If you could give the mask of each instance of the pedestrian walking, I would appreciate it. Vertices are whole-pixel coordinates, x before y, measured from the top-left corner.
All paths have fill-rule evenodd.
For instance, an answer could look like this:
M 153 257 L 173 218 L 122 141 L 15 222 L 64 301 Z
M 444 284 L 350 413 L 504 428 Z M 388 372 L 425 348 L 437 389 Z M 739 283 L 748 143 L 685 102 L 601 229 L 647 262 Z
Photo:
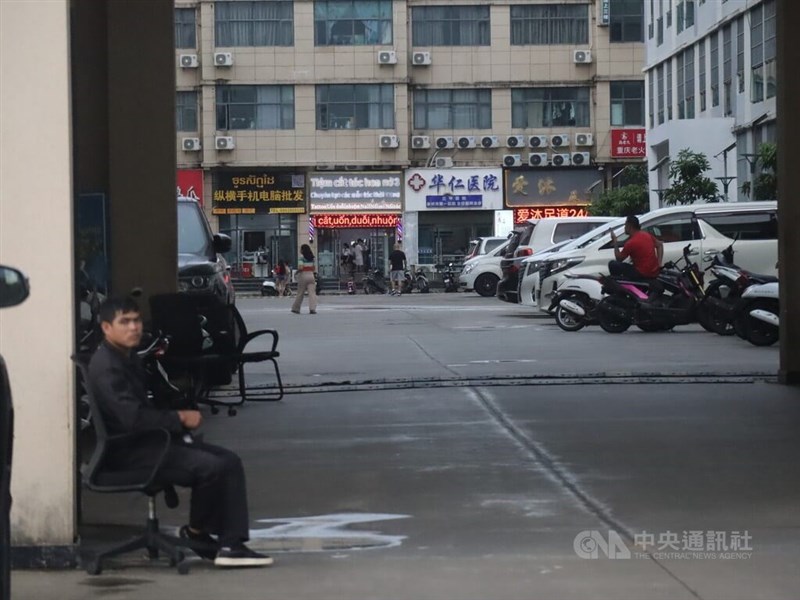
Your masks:
M 278 296 L 282 297 L 282 296 L 286 295 L 287 289 L 288 271 L 289 271 L 288 267 L 283 259 L 280 259 L 273 270 L 275 279 Z
M 390 269 L 390 277 L 392 290 L 390 291 L 390 295 L 395 295 L 399 296 L 401 293 L 401 288 L 404 277 L 406 266 L 406 255 L 401 249 L 401 245 L 395 242 L 394 249 L 389 255 Z
M 358 239 L 353 248 L 353 253 L 354 261 L 356 272 L 362 273 L 364 269 L 364 250 L 362 240 Z
M 303 300 L 304 294 L 307 290 L 309 299 L 309 314 L 316 314 L 317 301 L 316 290 L 315 267 L 315 257 L 309 245 L 303 244 L 300 250 L 301 256 L 298 262 L 298 273 L 297 278 L 298 282 L 297 293 L 291 309 L 292 313 L 299 314 Z

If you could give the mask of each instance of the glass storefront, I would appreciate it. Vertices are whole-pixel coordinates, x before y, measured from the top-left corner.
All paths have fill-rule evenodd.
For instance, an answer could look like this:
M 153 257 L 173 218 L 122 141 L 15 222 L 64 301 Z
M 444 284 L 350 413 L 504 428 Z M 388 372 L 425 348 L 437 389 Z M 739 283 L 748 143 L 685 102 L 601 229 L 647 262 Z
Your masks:
M 292 266 L 297 265 L 297 214 L 265 214 L 261 215 L 219 215 L 219 230 L 232 238 L 232 249 L 226 256 L 235 276 L 244 276 L 267 277 L 278 260 L 282 259 Z
M 469 247 L 469 242 L 479 236 L 492 236 L 494 231 L 494 211 L 472 211 L 434 211 L 420 212 L 418 219 L 418 248 L 419 264 L 432 265 L 453 263 L 458 264 L 462 263 Z

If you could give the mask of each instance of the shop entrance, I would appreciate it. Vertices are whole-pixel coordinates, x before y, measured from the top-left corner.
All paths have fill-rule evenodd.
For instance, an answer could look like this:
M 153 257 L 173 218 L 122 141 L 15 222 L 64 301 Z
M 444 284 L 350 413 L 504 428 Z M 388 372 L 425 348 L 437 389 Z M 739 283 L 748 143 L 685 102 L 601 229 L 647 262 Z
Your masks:
M 430 211 L 419 213 L 418 243 L 419 263 L 426 265 L 449 264 L 459 265 L 463 263 L 470 241 L 480 236 L 488 236 L 492 235 L 494 224 L 494 211 Z
M 226 258 L 231 266 L 234 276 L 267 278 L 278 260 L 283 259 L 291 266 L 296 266 L 296 215 L 258 215 L 253 217 L 235 216 L 220 216 L 220 231 L 232 237 L 232 250 L 226 254 Z
M 350 269 L 341 263 L 341 257 L 344 245 L 348 243 L 352 248 L 352 243 L 360 239 L 365 241 L 365 268 L 381 269 L 384 273 L 388 273 L 388 256 L 395 241 L 395 229 L 318 229 L 318 266 L 321 277 L 345 279 L 350 277 Z

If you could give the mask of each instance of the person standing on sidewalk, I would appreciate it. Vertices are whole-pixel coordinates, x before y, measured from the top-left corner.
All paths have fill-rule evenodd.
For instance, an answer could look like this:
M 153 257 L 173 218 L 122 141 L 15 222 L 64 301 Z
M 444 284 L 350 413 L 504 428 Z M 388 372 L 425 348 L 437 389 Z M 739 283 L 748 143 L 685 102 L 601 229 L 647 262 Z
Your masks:
M 399 296 L 401 293 L 401 288 L 404 277 L 406 265 L 406 255 L 401 249 L 401 245 L 395 242 L 394 249 L 389 255 L 390 269 L 390 277 L 392 290 L 390 291 L 390 295 L 395 295 Z
M 316 294 L 315 263 L 315 257 L 309 245 L 303 244 L 301 247 L 301 256 L 298 262 L 298 284 L 297 293 L 291 309 L 292 313 L 299 314 L 302 303 L 304 294 L 308 290 L 309 302 L 309 314 L 316 314 L 317 300 Z

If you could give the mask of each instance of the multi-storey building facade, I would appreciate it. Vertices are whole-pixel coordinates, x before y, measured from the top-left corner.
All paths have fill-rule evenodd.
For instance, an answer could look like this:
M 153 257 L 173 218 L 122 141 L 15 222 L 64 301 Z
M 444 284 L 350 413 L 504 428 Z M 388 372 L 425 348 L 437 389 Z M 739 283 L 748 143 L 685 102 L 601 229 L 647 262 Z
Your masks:
M 270 260 L 295 256 L 297 245 L 311 238 L 316 244 L 323 274 L 336 274 L 340 244 L 359 237 L 371 240 L 377 264 L 401 235 L 412 263 L 435 263 L 462 250 L 472 236 L 506 232 L 512 223 L 506 178 L 512 177 L 521 200 L 513 205 L 525 208 L 525 174 L 551 174 L 554 184 L 543 187 L 554 205 L 579 204 L 616 181 L 614 177 L 625 165 L 644 159 L 643 6 L 641 0 L 516 1 L 361 0 L 349 2 L 270 0 L 176 0 L 177 146 L 179 169 L 202 170 L 203 204 L 220 229 L 233 235 L 238 262 L 263 248 Z M 457 198 L 405 206 L 405 196 L 437 181 Z M 474 200 L 458 192 L 457 179 L 471 189 L 475 181 L 501 199 Z
M 706 154 L 711 164 L 711 176 L 717 180 L 720 194 L 730 200 L 747 200 L 741 185 L 751 181 L 756 173 L 755 153 L 762 142 L 776 140 L 776 0 L 646 0 L 647 42 L 647 109 L 651 204 L 654 208 L 660 205 L 659 190 L 667 189 L 669 162 L 683 148 Z

